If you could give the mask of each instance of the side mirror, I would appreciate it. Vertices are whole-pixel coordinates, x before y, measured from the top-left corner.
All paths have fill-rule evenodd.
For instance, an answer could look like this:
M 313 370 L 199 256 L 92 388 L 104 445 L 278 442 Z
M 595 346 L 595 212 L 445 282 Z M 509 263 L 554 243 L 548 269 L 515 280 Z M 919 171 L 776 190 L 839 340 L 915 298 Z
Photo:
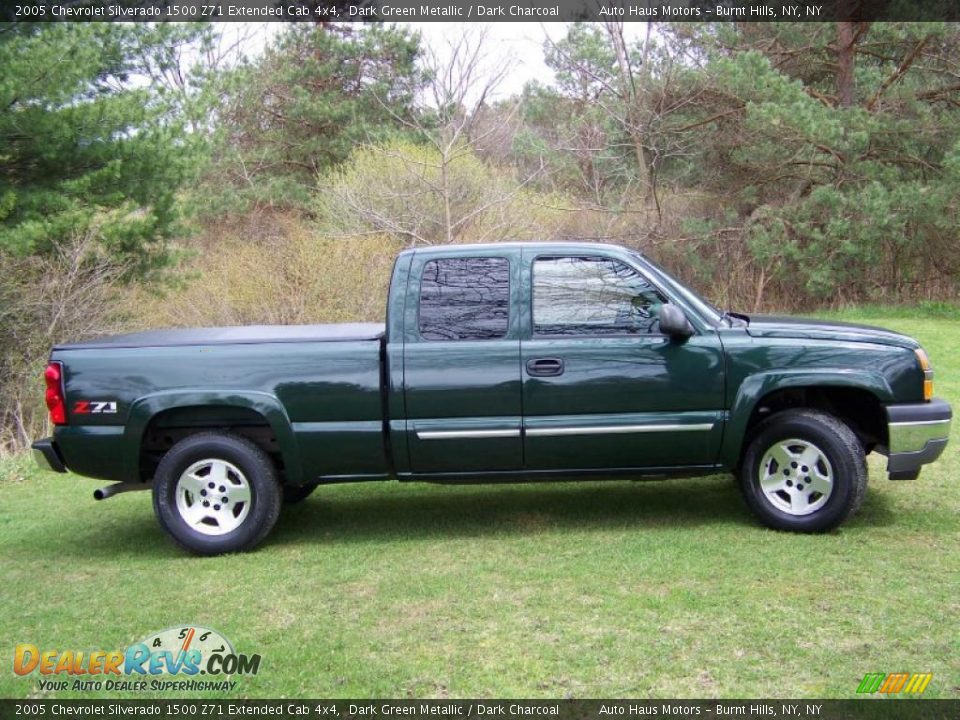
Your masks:
M 659 322 L 660 329 L 662 333 L 674 339 L 685 339 L 694 334 L 694 329 L 681 309 L 674 304 L 666 303 L 660 307 Z

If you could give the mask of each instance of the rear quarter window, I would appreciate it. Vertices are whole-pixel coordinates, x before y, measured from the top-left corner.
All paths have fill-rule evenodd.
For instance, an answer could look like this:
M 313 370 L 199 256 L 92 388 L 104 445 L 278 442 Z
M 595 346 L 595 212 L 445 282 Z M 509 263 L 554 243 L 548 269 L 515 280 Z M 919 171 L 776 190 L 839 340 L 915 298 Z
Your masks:
M 420 287 L 419 332 L 422 338 L 429 341 L 474 340 L 505 338 L 508 328 L 510 304 L 510 266 L 507 258 L 489 257 L 462 258 L 464 257 L 433 259 L 424 265 Z

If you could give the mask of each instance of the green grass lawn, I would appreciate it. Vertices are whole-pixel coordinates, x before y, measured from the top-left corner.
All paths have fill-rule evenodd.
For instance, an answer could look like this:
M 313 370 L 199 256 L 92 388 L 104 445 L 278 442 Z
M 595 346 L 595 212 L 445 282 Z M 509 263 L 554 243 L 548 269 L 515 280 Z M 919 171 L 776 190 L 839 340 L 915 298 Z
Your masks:
M 395 483 L 323 487 L 303 505 L 285 510 L 274 533 L 258 551 L 248 555 L 198 559 L 176 550 L 157 527 L 148 493 L 131 493 L 97 504 L 90 496 L 98 481 L 36 471 L 25 457 L 0 464 L 0 648 L 4 655 L 0 697 L 42 696 L 36 676 L 16 677 L 11 670 L 14 645 L 20 641 L 61 650 L 122 649 L 153 631 L 188 622 L 218 628 L 242 652 L 262 654 L 260 674 L 240 679 L 234 697 L 495 696 L 528 697 L 851 697 L 865 672 L 934 672 L 927 697 L 960 697 L 960 423 L 954 423 L 953 439 L 943 458 L 913 482 L 889 482 L 881 458 L 871 457 L 871 484 L 862 511 L 838 531 L 815 537 L 767 531 L 750 515 L 729 477 L 646 483 L 615 482 L 456 487 Z M 960 407 L 960 321 L 916 318 L 874 310 L 843 316 L 911 333 L 926 345 L 936 369 L 936 392 Z M 91 696 L 64 691 L 56 697 Z

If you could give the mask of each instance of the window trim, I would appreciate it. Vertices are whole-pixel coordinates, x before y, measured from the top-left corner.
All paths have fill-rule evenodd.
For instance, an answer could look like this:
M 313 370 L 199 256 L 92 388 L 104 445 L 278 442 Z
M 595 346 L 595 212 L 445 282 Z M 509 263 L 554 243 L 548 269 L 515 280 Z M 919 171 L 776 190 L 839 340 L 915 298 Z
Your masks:
M 512 296 L 513 290 L 512 265 L 509 257 L 504 255 L 475 255 L 467 256 L 458 255 L 449 257 L 435 256 L 427 259 L 420 265 L 416 299 L 417 304 L 416 323 L 416 335 L 419 341 L 427 343 L 472 342 L 493 342 L 508 339 L 510 334 L 513 308 Z M 443 260 L 502 260 L 506 262 L 507 274 L 507 312 L 506 325 L 501 336 L 486 338 L 468 338 L 434 339 L 425 337 L 422 332 L 421 315 L 423 306 L 422 299 L 422 288 L 426 267 L 433 262 L 438 263 Z
M 672 276 L 655 262 L 639 251 L 628 249 L 627 252 L 632 261 L 638 262 L 659 280 L 661 284 L 659 288 L 663 291 L 665 285 L 672 289 L 673 296 L 668 295 L 671 301 L 690 311 L 709 329 L 715 329 L 722 324 L 722 311 L 717 308 L 710 302 Z M 677 303 L 676 296 L 682 297 L 682 301 Z
M 529 310 L 530 321 L 529 326 L 531 340 L 551 340 L 564 339 L 569 340 L 583 338 L 626 338 L 635 339 L 652 338 L 656 339 L 669 338 L 669 336 L 661 332 L 653 333 L 631 333 L 627 332 L 609 333 L 588 333 L 571 335 L 567 334 L 546 334 L 537 332 L 534 314 L 535 288 L 535 269 L 537 261 L 549 259 L 577 258 L 584 260 L 598 260 L 621 263 L 633 270 L 645 280 L 670 303 L 674 302 L 670 294 L 664 291 L 662 287 L 651 279 L 649 275 L 631 263 L 621 258 L 609 255 L 599 254 L 565 253 L 554 253 L 549 252 L 535 255 L 531 258 L 529 271 L 530 275 Z

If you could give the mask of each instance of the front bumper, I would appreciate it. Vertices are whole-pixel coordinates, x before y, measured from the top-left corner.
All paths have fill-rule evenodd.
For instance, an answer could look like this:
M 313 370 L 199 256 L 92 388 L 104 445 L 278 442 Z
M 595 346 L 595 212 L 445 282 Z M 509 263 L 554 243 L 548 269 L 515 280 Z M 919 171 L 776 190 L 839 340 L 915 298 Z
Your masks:
M 946 401 L 936 398 L 926 403 L 895 405 L 887 406 L 889 440 L 887 469 L 890 479 L 912 479 L 916 478 L 922 465 L 933 462 L 941 455 L 947 444 L 952 420 L 952 409 Z
M 54 441 L 50 437 L 34 442 L 31 446 L 34 458 L 38 465 L 42 468 L 54 472 L 65 473 L 67 470 Z

